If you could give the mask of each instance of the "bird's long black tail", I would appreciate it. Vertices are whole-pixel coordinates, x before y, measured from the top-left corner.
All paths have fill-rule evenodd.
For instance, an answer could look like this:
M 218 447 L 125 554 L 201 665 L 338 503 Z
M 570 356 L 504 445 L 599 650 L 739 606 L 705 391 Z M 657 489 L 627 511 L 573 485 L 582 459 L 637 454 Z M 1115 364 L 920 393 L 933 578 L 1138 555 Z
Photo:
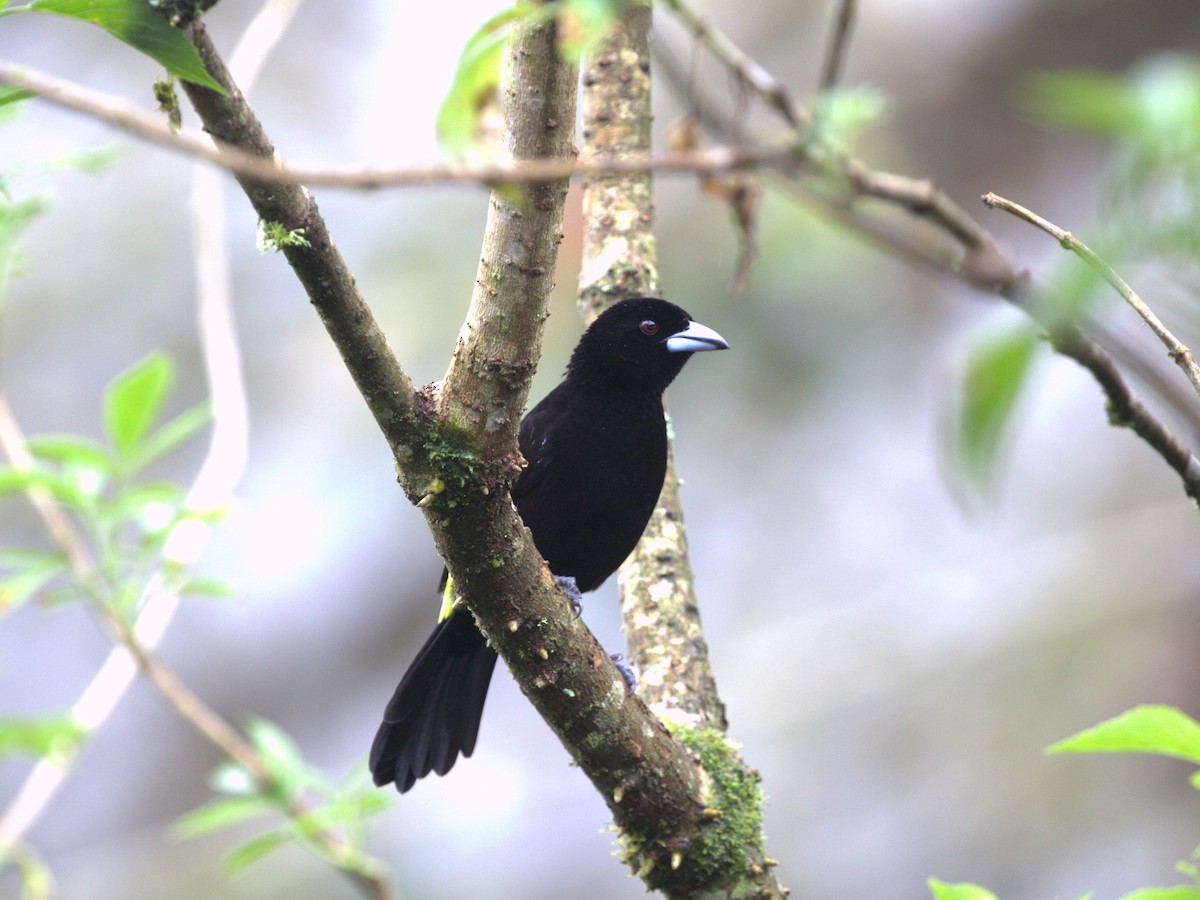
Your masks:
M 389 704 L 372 745 L 369 762 L 375 784 L 381 786 L 393 781 L 401 794 L 411 788 L 417 780 L 434 771 L 441 776 L 450 770 L 459 755 L 470 756 L 474 748 L 482 712 L 497 656 L 465 608 L 459 607 L 436 627 L 401 680 Z

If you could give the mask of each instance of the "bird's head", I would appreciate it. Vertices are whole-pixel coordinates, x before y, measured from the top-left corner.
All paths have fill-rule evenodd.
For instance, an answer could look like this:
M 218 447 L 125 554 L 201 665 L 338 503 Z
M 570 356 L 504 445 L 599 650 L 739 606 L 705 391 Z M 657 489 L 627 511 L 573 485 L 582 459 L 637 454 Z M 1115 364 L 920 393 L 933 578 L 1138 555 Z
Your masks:
M 717 332 L 693 320 L 686 311 L 667 301 L 654 298 L 631 298 L 615 304 L 598 316 L 581 338 L 568 366 L 570 375 L 583 380 L 598 379 L 646 384 L 660 392 L 665 389 L 694 352 L 728 349 L 729 345 Z

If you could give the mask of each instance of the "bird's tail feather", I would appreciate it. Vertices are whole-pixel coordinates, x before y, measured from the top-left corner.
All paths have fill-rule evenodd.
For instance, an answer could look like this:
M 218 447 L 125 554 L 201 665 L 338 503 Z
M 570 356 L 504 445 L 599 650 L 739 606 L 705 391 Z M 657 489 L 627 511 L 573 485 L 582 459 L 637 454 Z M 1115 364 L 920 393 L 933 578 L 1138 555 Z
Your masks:
M 400 793 L 407 791 L 420 778 L 433 771 L 442 776 L 450 770 L 459 755 L 470 756 L 474 749 L 484 703 L 497 657 L 465 608 L 459 608 L 438 624 L 403 677 L 387 707 L 371 749 L 369 764 L 375 783 L 381 786 L 394 781 Z

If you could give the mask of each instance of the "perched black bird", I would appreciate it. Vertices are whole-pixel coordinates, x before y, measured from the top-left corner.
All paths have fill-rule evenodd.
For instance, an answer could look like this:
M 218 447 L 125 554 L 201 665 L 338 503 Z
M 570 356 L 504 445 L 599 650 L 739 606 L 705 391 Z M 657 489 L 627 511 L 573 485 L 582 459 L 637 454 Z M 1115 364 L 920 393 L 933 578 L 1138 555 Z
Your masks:
M 519 447 L 528 464 L 512 489 L 513 502 L 555 577 L 573 578 L 580 592 L 599 587 L 630 554 L 643 532 L 661 492 L 666 467 L 667 443 L 662 394 L 694 351 L 727 349 L 728 345 L 716 332 L 695 322 L 680 308 L 661 299 L 637 298 L 617 303 L 598 317 L 581 338 L 569 362 L 565 379 L 525 416 L 519 430 Z M 387 707 L 371 749 L 370 767 L 377 786 L 393 782 L 402 793 L 432 770 L 443 776 L 459 756 L 472 754 L 496 655 L 477 627 L 470 612 L 448 593 L 438 624 L 403 677 Z

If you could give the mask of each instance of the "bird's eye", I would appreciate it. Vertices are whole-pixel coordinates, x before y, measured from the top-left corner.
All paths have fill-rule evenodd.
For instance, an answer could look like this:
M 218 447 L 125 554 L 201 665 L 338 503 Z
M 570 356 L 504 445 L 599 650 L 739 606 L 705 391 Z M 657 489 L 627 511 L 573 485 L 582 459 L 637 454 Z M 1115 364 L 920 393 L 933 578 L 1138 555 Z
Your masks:
M 659 326 L 654 320 L 643 320 L 640 325 L 640 331 L 644 334 L 650 336 L 654 335 L 658 330 Z

